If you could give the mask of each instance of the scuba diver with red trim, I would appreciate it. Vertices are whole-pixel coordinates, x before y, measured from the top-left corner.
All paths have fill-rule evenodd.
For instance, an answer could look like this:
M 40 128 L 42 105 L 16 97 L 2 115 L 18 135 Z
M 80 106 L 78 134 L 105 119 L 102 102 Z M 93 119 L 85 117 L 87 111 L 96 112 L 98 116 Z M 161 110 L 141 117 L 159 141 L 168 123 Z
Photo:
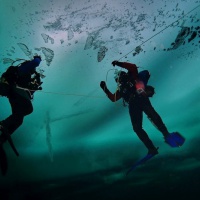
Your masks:
M 118 85 L 117 91 L 114 94 L 110 92 L 106 85 L 105 81 L 101 81 L 100 86 L 106 94 L 109 99 L 113 102 L 115 102 L 122 98 L 124 102 L 128 104 L 130 116 L 134 132 L 136 133 L 140 140 L 141 140 L 148 150 L 148 154 L 154 155 L 158 154 L 158 148 L 155 147 L 153 143 L 150 139 L 148 135 L 142 127 L 143 111 L 150 120 L 157 128 L 161 132 L 164 137 L 166 143 L 167 143 L 172 147 L 179 147 L 184 143 L 185 139 L 177 132 L 169 133 L 159 114 L 155 110 L 151 104 L 149 97 L 153 96 L 155 92 L 152 86 L 147 85 L 150 75 L 150 74 L 146 69 L 138 73 L 138 67 L 134 64 L 125 62 L 113 61 L 112 64 L 115 68 L 116 65 L 129 71 L 127 72 L 123 71 L 119 71 L 115 79 Z
M 11 106 L 12 110 L 12 114 L 8 117 L 0 122 L 0 154 L 1 158 L 0 159 L 0 163 L 3 175 L 5 175 L 7 168 L 6 160 L 6 156 L 3 149 L 3 145 L 7 140 L 13 149 L 17 156 L 19 155 L 13 143 L 10 135 L 18 128 L 22 125 L 24 117 L 32 113 L 33 111 L 33 107 L 31 101 L 33 98 L 33 93 L 38 90 L 42 90 L 41 85 L 42 83 L 40 79 L 43 76 L 35 70 L 40 64 L 41 60 L 42 60 L 40 56 L 34 56 L 32 60 L 26 61 L 22 63 L 17 66 L 10 66 L 2 75 L 0 79 L 0 95 L 7 97 Z M 2 160 L 4 157 L 4 161 Z

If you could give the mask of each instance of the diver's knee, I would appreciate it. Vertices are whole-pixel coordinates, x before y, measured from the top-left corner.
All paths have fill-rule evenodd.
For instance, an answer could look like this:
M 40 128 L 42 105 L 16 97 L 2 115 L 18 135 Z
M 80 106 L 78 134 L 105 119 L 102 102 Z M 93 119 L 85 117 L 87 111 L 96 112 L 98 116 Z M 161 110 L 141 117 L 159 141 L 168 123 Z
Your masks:
M 28 114 L 27 115 L 31 114 L 33 111 L 33 106 L 31 106 L 28 111 Z
M 136 132 L 137 133 L 142 131 L 142 127 L 137 125 L 138 124 L 133 124 L 133 128 L 134 132 Z
M 22 115 L 15 115 L 15 124 L 17 124 L 17 126 L 21 126 L 23 122 L 24 116 Z
M 24 111 L 23 115 L 25 116 L 31 114 L 33 111 L 33 106 L 31 105 L 27 107 Z

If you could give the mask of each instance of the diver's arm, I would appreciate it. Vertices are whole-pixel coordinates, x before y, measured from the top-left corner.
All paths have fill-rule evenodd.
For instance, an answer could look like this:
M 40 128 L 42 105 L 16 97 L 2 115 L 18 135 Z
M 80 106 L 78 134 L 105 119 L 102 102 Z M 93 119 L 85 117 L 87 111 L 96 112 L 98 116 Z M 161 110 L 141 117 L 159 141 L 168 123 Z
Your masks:
M 106 93 L 109 99 L 113 102 L 115 102 L 119 100 L 120 98 L 121 100 L 121 95 L 120 97 L 118 89 L 113 95 L 108 89 L 108 92 Z
M 107 87 L 105 82 L 103 81 L 101 81 L 100 86 L 106 94 L 111 101 L 114 102 L 118 101 L 121 97 L 118 90 L 114 93 L 114 94 L 109 91 Z
M 139 68 L 134 64 L 126 62 L 113 61 L 112 64 L 114 67 L 116 65 L 122 68 L 126 69 L 131 73 L 135 80 L 136 78 L 137 80 L 138 72 L 137 68 Z

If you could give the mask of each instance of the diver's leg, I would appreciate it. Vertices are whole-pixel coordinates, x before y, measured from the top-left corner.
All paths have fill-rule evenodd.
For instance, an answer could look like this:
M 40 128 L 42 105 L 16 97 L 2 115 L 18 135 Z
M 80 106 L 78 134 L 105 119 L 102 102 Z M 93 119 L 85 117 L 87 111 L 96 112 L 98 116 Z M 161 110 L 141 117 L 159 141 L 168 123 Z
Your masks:
M 133 128 L 133 129 L 139 138 L 144 144 L 149 151 L 157 151 L 156 148 L 150 139 L 147 134 L 142 127 L 142 123 L 143 115 L 142 110 L 140 104 L 140 98 L 138 97 L 136 97 L 130 101 L 129 104 L 129 113 L 130 115 Z
M 8 84 L 1 82 L 0 83 L 0 96 L 4 96 L 8 97 L 10 94 L 10 86 Z M 5 130 L 2 129 L 4 128 L 2 122 L 0 122 L 0 145 L 1 145 L 7 140 L 4 134 L 3 133 Z
M 8 134 L 12 134 L 18 127 L 22 125 L 24 117 L 25 116 L 33 112 L 33 109 L 31 101 L 27 99 L 16 93 L 9 98 L 10 105 L 11 103 L 12 110 L 12 114 L 7 118 L 1 122 L 1 125 L 10 133 Z
M 156 126 L 158 130 L 162 133 L 165 138 L 169 133 L 166 126 L 165 125 L 162 120 L 160 116 L 155 110 L 151 104 L 150 100 L 148 99 L 150 98 L 144 97 L 142 98 L 143 104 L 142 103 L 143 107 L 143 110 L 152 123 Z
M 10 90 L 10 88 L 8 84 L 0 82 L 0 96 L 9 96 Z

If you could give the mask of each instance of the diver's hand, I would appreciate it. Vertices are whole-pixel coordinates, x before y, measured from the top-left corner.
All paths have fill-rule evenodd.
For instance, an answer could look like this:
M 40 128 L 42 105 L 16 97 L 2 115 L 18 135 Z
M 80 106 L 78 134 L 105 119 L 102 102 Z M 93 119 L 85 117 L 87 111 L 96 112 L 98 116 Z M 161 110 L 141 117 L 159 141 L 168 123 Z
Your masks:
M 112 62 L 112 64 L 115 68 L 115 65 L 117 65 L 118 61 L 117 62 L 116 60 Z
M 109 92 L 108 87 L 107 89 L 106 82 L 105 81 L 101 81 L 100 84 L 100 86 L 105 93 L 108 94 Z
M 100 86 L 103 90 L 107 87 L 105 81 L 101 81 L 100 84 Z

